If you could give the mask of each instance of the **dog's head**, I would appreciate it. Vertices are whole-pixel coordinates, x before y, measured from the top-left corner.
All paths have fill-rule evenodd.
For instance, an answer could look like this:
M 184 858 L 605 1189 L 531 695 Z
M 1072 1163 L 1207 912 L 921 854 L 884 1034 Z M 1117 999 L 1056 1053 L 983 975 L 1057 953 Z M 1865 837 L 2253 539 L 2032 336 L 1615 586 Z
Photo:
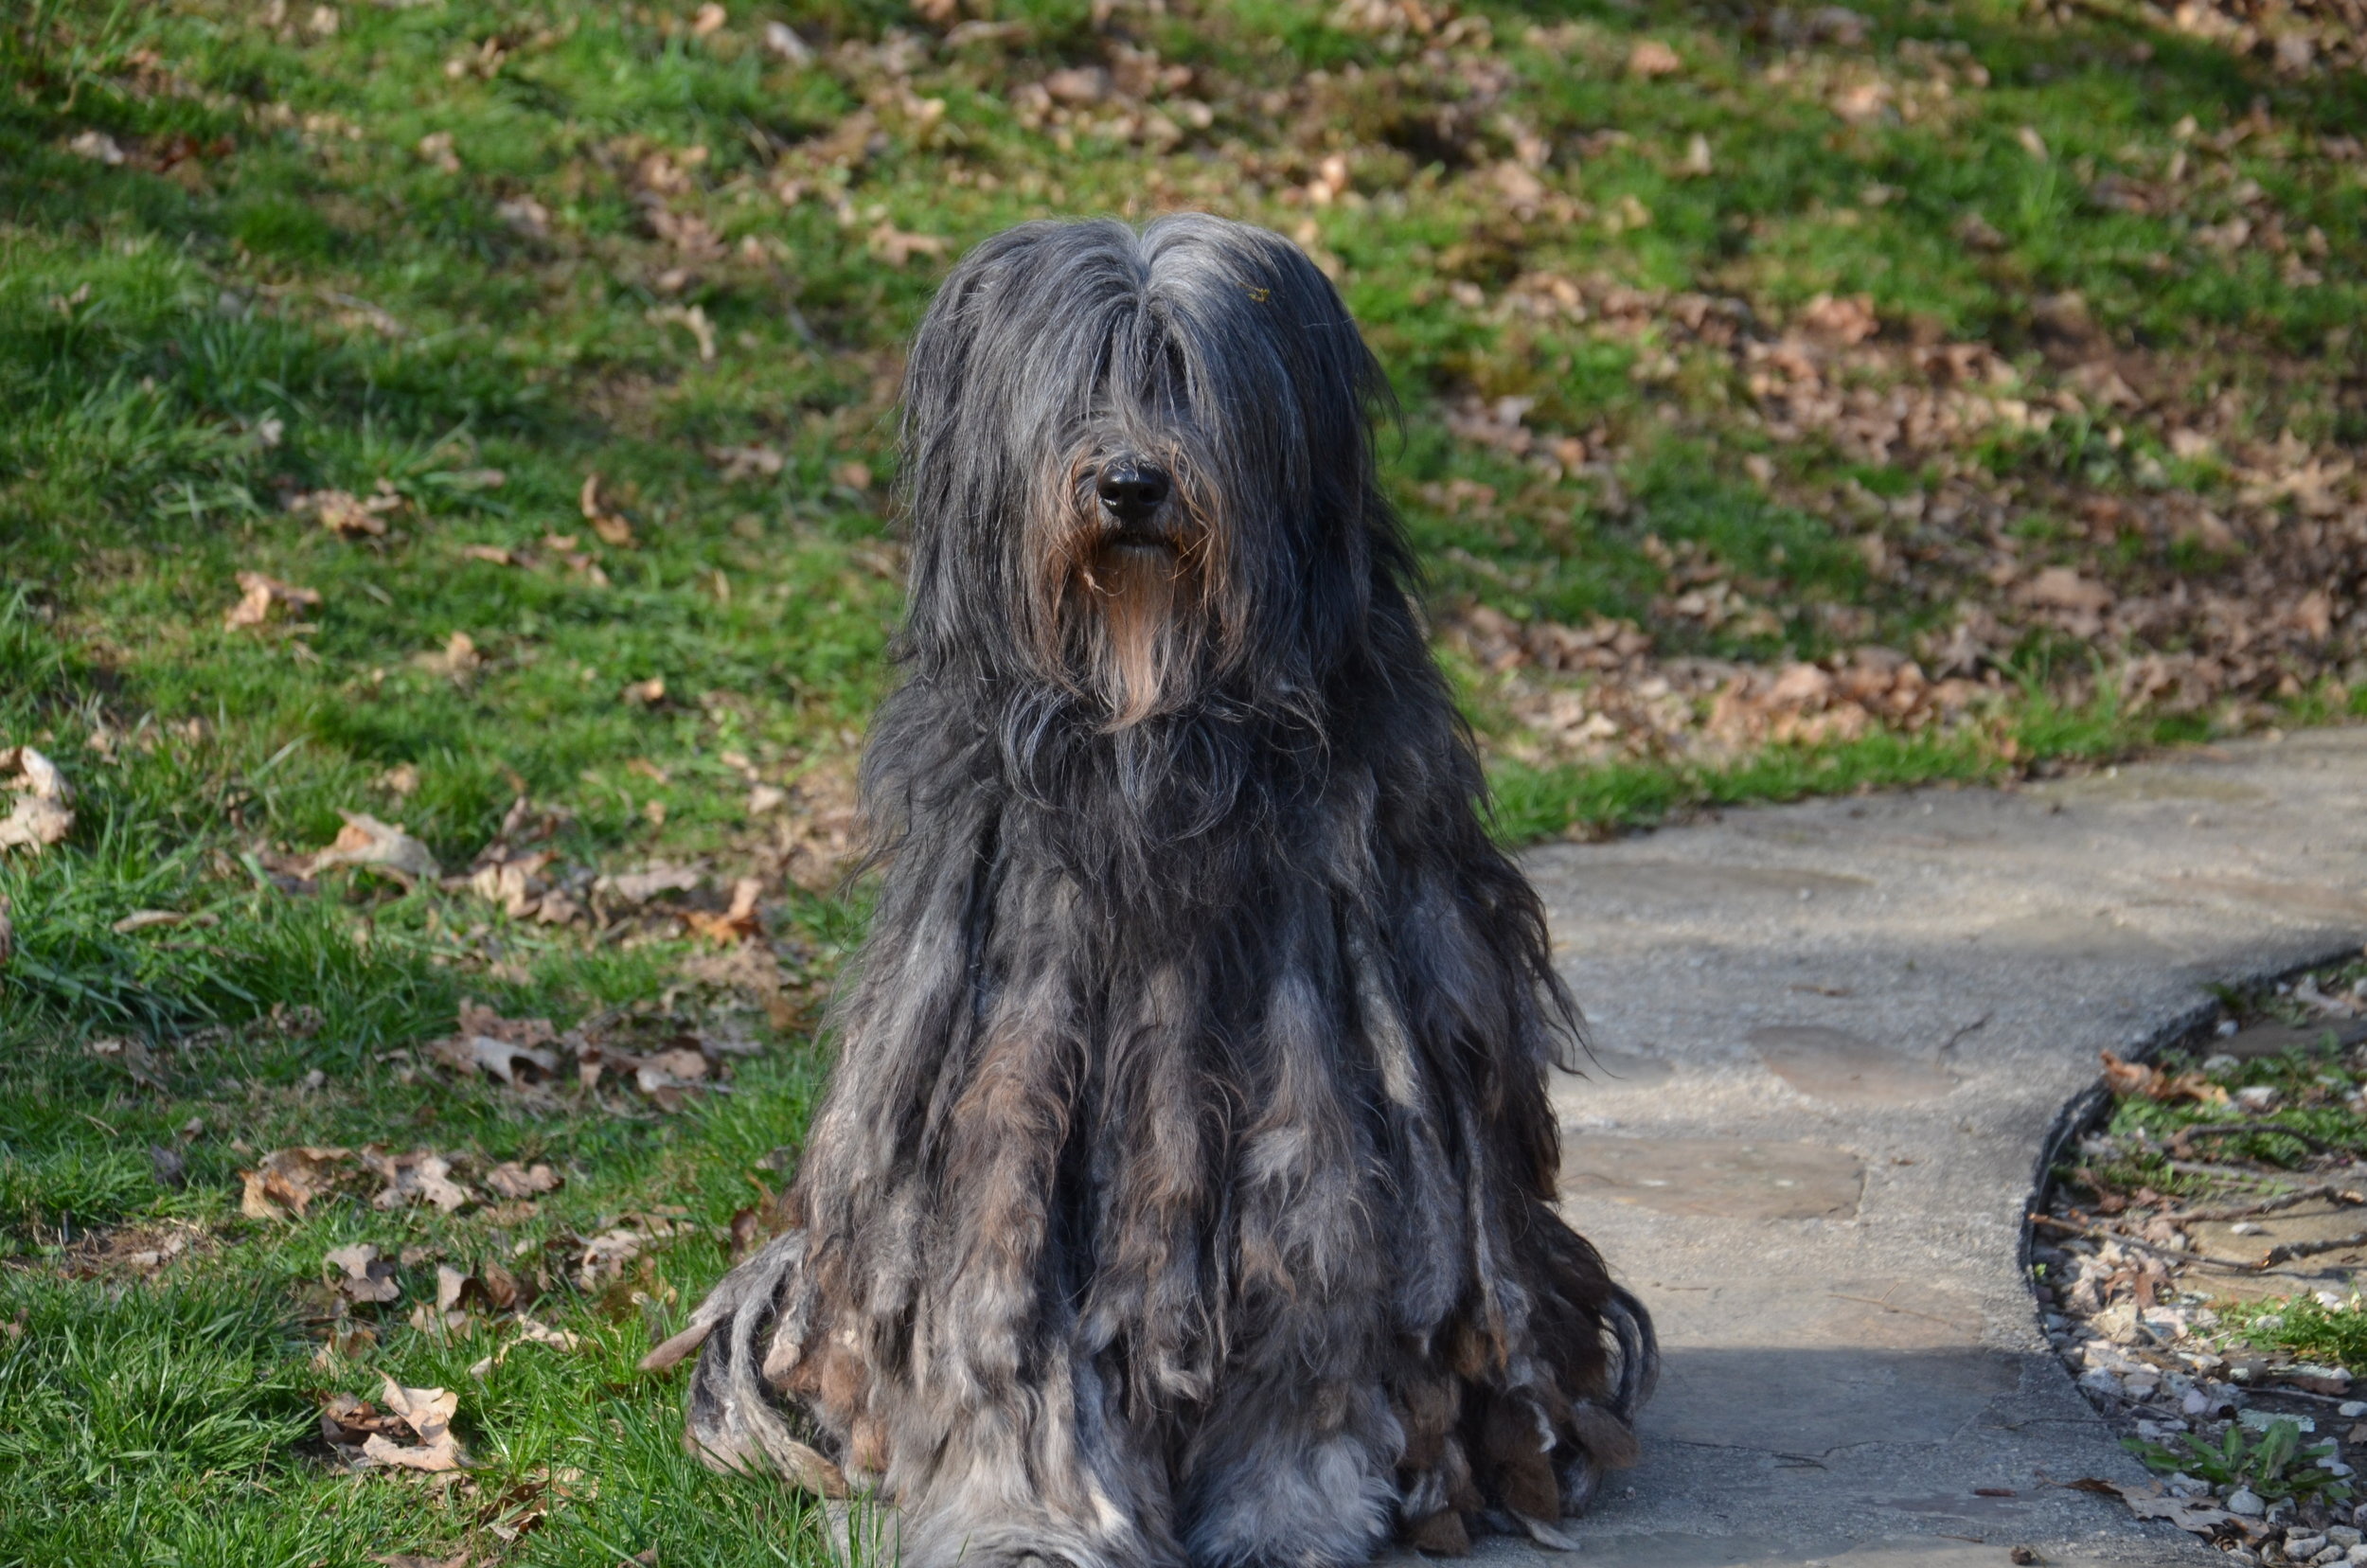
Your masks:
M 1135 230 L 1114 221 L 1024 224 L 983 243 L 955 267 L 919 330 L 907 367 L 903 435 L 913 575 L 905 650 L 924 664 L 974 668 L 1059 687 L 1093 704 L 1112 729 L 1184 709 L 1221 688 L 1256 703 L 1311 683 L 1361 624 L 1379 550 L 1395 561 L 1395 531 L 1374 480 L 1367 416 L 1386 388 L 1342 302 L 1321 272 L 1280 236 L 1213 217 L 1184 214 Z

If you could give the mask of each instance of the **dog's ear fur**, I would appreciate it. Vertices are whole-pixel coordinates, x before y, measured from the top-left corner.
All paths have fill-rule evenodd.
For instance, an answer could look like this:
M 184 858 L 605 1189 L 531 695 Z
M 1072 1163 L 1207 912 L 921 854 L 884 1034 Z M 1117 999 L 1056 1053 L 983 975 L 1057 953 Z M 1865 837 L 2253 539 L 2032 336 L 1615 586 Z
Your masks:
M 913 576 L 899 686 L 875 718 L 863 783 L 884 872 L 870 932 L 833 1005 L 841 1056 L 798 1173 L 801 1230 L 729 1275 L 708 1305 L 690 1429 L 704 1450 L 885 1489 L 904 1510 L 900 1548 L 916 1568 L 1035 1556 L 1089 1567 L 1360 1562 L 1394 1530 L 1436 1545 L 1490 1523 L 1557 1541 L 1556 1521 L 1634 1452 L 1628 1424 L 1651 1381 L 1650 1322 L 1553 1209 L 1558 1142 L 1545 1075 L 1576 1039 L 1577 1012 L 1553 971 L 1542 907 L 1484 828 L 1481 769 L 1412 606 L 1412 561 L 1376 478 L 1371 433 L 1381 380 L 1331 285 L 1294 247 L 1268 233 L 1197 215 L 1150 224 L 1030 224 L 987 242 L 955 267 L 912 350 L 903 433 Z M 1201 620 L 1188 638 L 1106 655 L 1059 617 L 1112 610 L 1053 592 L 1083 559 L 1077 454 L 1119 444 L 1161 454 L 1214 540 L 1175 593 L 1129 600 L 1124 613 Z M 1130 713 L 1130 660 L 1156 665 L 1157 699 Z

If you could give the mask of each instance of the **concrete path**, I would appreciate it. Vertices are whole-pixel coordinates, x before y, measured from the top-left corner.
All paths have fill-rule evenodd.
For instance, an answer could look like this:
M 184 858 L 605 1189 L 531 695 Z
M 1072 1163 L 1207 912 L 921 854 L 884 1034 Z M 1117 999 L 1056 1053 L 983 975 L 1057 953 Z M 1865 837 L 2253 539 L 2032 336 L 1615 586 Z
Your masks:
M 2043 1343 L 2016 1257 L 2036 1164 L 2060 1110 L 2096 1078 L 2098 1049 L 2148 1046 L 2209 1006 L 2207 988 L 2339 955 L 2367 938 L 2367 731 L 2311 732 L 2007 792 L 1929 792 L 1759 810 L 1611 845 L 1543 847 L 1527 864 L 1551 910 L 1561 969 L 1591 1017 L 1600 1068 L 1560 1084 L 1568 1212 L 1657 1314 L 1667 1360 L 1641 1465 L 1581 1528 L 1585 1561 L 1676 1568 L 1748 1563 L 1987 1568 L 2025 1544 L 2045 1563 L 2153 1566 L 2225 1560 L 2167 1525 L 2137 1526 L 2119 1503 L 2052 1485 L 2091 1475 L 2139 1477 Z

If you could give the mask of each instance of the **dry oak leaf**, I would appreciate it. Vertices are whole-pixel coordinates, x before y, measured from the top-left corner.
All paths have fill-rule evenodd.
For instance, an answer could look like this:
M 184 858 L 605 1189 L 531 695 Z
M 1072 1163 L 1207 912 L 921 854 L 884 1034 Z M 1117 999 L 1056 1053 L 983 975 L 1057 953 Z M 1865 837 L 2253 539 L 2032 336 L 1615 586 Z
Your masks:
M 627 1228 L 617 1227 L 587 1239 L 578 1261 L 577 1282 L 583 1290 L 594 1291 L 610 1281 L 621 1277 L 628 1267 L 644 1250 L 646 1239 L 641 1234 Z
M 2116 1097 L 2139 1096 L 2161 1101 L 2191 1100 L 2205 1104 L 2227 1104 L 2230 1097 L 2225 1088 L 2192 1071 L 2174 1078 L 2156 1066 L 2126 1060 L 2108 1049 L 2100 1053 L 2103 1080 Z
M 775 477 L 785 470 L 787 459 L 777 449 L 762 444 L 752 444 L 743 446 L 713 445 L 706 449 L 708 456 L 722 467 L 721 477 L 727 484 L 751 477 Z
M 351 1157 L 351 1150 L 338 1147 L 301 1146 L 266 1152 L 255 1170 L 242 1172 L 241 1213 L 254 1220 L 281 1221 L 303 1218 L 310 1203 L 331 1189 L 339 1166 Z
M 243 596 L 224 615 L 224 627 L 232 630 L 267 624 L 276 611 L 294 612 L 318 608 L 324 600 L 317 591 L 289 584 L 260 573 L 240 570 L 236 577 Z
M 337 1289 L 355 1303 L 389 1303 L 399 1298 L 401 1290 L 395 1276 L 396 1261 L 382 1256 L 376 1245 L 363 1241 L 327 1252 L 324 1261 L 342 1275 L 334 1280 Z
M 483 1073 L 511 1086 L 523 1081 L 517 1066 L 530 1066 L 544 1078 L 559 1071 L 559 1055 L 546 1048 L 560 1042 L 549 1019 L 507 1019 L 477 1002 L 460 1002 L 459 1030 L 427 1048 L 432 1058 L 465 1073 Z
M 340 865 L 362 867 L 386 872 L 408 885 L 420 879 L 436 879 L 440 873 L 440 866 L 428 847 L 408 834 L 400 825 L 388 825 L 366 813 L 340 811 L 346 824 L 329 846 L 312 856 L 304 874 L 316 878 L 325 868 Z
M 693 891 L 701 885 L 703 877 L 696 868 L 662 864 L 653 864 L 639 871 L 604 875 L 595 882 L 595 891 L 628 903 L 640 904 L 663 893 Z
M 729 909 L 721 915 L 701 911 L 686 912 L 684 918 L 690 929 L 701 935 L 721 944 L 733 943 L 762 934 L 762 921 L 756 908 L 762 883 L 756 878 L 741 878 L 736 882 Z
M 574 1332 L 546 1326 L 522 1311 L 505 1321 L 515 1329 L 514 1337 L 507 1340 L 490 1355 L 481 1359 L 470 1367 L 471 1375 L 481 1380 L 504 1362 L 511 1351 L 523 1344 L 546 1345 L 563 1352 L 573 1352 L 582 1345 L 581 1337 Z
M 433 1042 L 428 1052 L 436 1061 L 464 1072 L 480 1072 L 505 1084 L 516 1086 L 529 1080 L 521 1067 L 531 1067 L 536 1075 L 546 1079 L 556 1073 L 560 1060 L 555 1053 L 501 1038 L 465 1031 L 460 1034 Z
M 1970 249 L 1983 252 L 1994 252 L 2005 249 L 2007 242 L 2005 236 L 1978 212 L 1967 212 L 1960 218 L 1951 229 L 1953 237 Z
M 587 472 L 579 493 L 579 508 L 583 516 L 602 541 L 615 547 L 630 548 L 635 543 L 631 522 L 603 502 L 600 492 L 600 477 L 596 472 Z
M 685 1087 L 704 1079 L 711 1069 L 704 1053 L 693 1047 L 676 1046 L 641 1059 L 635 1072 L 638 1084 L 645 1092 L 655 1093 L 660 1089 Z
M 382 537 L 388 531 L 384 514 L 401 507 L 405 500 L 383 478 L 375 493 L 365 500 L 340 489 L 303 493 L 293 500 L 288 508 L 293 515 L 316 515 L 325 528 L 342 538 Z
M 533 239 L 548 238 L 550 211 L 531 195 L 522 195 L 496 203 L 495 215 L 516 232 Z
M 23 846 L 37 853 L 46 846 L 61 842 L 71 829 L 74 814 L 66 808 L 71 793 L 54 762 L 29 745 L 0 749 L 0 775 L 15 775 L 10 786 L 19 793 L 8 815 L 0 820 L 0 848 Z
M 563 923 L 575 914 L 573 905 L 561 895 L 554 894 L 539 877 L 556 857 L 548 852 L 536 852 L 512 860 L 494 860 L 479 865 L 469 878 L 468 886 L 477 896 L 501 907 L 514 920 L 537 916 L 548 923 Z
M 442 650 L 414 655 L 414 662 L 431 672 L 446 676 L 456 684 L 465 686 L 483 665 L 483 658 L 470 633 L 454 630 Z
M 1869 294 L 1837 297 L 1822 293 L 1811 299 L 1799 314 L 1800 325 L 1814 335 L 1852 347 L 1875 335 L 1880 327 Z
M 893 266 L 902 269 L 915 256 L 942 257 L 948 249 L 948 241 L 940 236 L 899 230 L 890 223 L 882 222 L 866 236 L 867 247 L 872 255 Z
M 561 1185 L 561 1180 L 549 1165 L 539 1162 L 527 1167 L 510 1160 L 496 1166 L 486 1171 L 483 1178 L 485 1185 L 501 1197 L 507 1199 L 524 1199 L 554 1190 Z
M 128 156 L 121 145 L 105 133 L 95 130 L 87 130 L 79 134 L 66 144 L 68 151 L 113 168 L 126 163 Z
M 387 1211 L 423 1199 L 444 1213 L 454 1212 L 473 1200 L 471 1192 L 451 1178 L 451 1163 L 432 1151 L 420 1150 L 403 1154 L 388 1154 L 374 1148 L 365 1148 L 361 1156 L 363 1163 L 387 1184 L 372 1201 L 373 1207 Z
M 1684 67 L 1683 61 L 1670 45 L 1658 40 L 1646 39 L 1638 42 L 1630 52 L 1627 67 L 1629 73 L 1648 80 L 1682 72 Z
M 457 1394 L 438 1388 L 408 1388 L 384 1376 L 382 1400 L 389 1412 L 406 1425 L 418 1440 L 416 1446 L 397 1444 L 381 1432 L 370 1434 L 362 1446 L 365 1458 L 377 1464 L 431 1472 L 461 1470 L 467 1463 L 448 1427 L 457 1409 Z
M 2045 567 L 2019 590 L 2017 597 L 2036 608 L 2056 613 L 2066 628 L 2077 635 L 2092 635 L 2102 630 L 2104 614 L 2113 606 L 2115 596 L 2108 586 L 2081 576 L 2075 569 L 2062 566 Z
M 700 304 L 686 306 L 675 305 L 651 308 L 645 312 L 645 318 L 654 325 L 678 324 L 690 332 L 701 362 L 713 362 L 717 356 L 714 326 Z M 586 516 L 610 543 L 630 543 L 630 534 L 623 540 L 610 538 L 609 530 L 601 526 L 601 520 L 587 511 Z

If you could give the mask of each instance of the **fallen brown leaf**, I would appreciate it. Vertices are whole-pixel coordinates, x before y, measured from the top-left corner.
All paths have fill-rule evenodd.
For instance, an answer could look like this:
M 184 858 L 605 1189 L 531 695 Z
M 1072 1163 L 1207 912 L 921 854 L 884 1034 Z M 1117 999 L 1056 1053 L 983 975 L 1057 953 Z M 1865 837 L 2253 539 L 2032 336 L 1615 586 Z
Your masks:
M 276 612 L 295 612 L 318 608 L 324 601 L 319 592 L 293 585 L 254 571 L 240 571 L 236 578 L 243 596 L 225 615 L 224 625 L 227 630 L 260 626 L 267 623 Z
M 432 852 L 399 825 L 386 824 L 366 813 L 340 811 L 346 825 L 329 846 L 312 856 L 305 875 L 316 877 L 326 868 L 340 865 L 375 869 L 392 875 L 407 886 L 420 879 L 435 879 L 441 870 Z
M 415 655 L 414 660 L 420 668 L 444 676 L 465 687 L 483 665 L 483 657 L 470 634 L 461 631 L 454 631 L 442 650 Z
M 362 1150 L 361 1161 L 387 1185 L 372 1201 L 373 1206 L 385 1211 L 423 1200 L 443 1212 L 452 1213 L 473 1200 L 472 1194 L 451 1177 L 451 1165 L 444 1157 L 425 1149 L 402 1154 L 389 1154 L 372 1148 Z
M 549 236 L 550 212 L 544 205 L 530 195 L 522 195 L 496 203 L 495 215 L 515 231 L 529 238 L 543 239 Z
M 687 912 L 683 918 L 692 931 L 718 943 L 734 943 L 761 934 L 762 922 L 756 907 L 763 884 L 755 877 L 737 880 L 730 907 L 721 915 L 701 911 Z
M 949 241 L 940 236 L 899 230 L 890 223 L 883 221 L 867 235 L 867 245 L 873 255 L 892 266 L 902 268 L 916 256 L 941 257 L 949 249 Z
M 1869 295 L 1861 294 L 1838 298 L 1820 293 L 1800 312 L 1799 324 L 1810 333 L 1849 347 L 1874 336 L 1880 327 Z
M 71 829 L 74 818 L 68 807 L 70 792 L 54 762 L 30 745 L 0 749 L 0 776 L 14 774 L 9 785 L 19 793 L 9 814 L 0 820 L 0 848 L 25 846 L 36 853 L 62 841 Z
M 663 893 L 694 891 L 702 884 L 703 875 L 694 867 L 654 864 L 637 871 L 605 875 L 595 881 L 595 892 L 630 904 L 641 904 Z
M 467 1463 L 448 1427 L 457 1409 L 457 1394 L 438 1388 L 407 1388 L 388 1377 L 384 1377 L 382 1399 L 389 1413 L 402 1422 L 418 1439 L 415 1445 L 397 1444 L 383 1432 L 371 1433 L 362 1446 L 364 1457 L 377 1464 L 432 1472 L 460 1470 Z
M 621 699 L 629 704 L 646 707 L 654 707 L 665 700 L 667 685 L 662 677 L 651 677 L 645 680 L 627 685 L 620 693 Z
M 2125 1097 L 2134 1096 L 2164 1101 L 2190 1100 L 2206 1104 L 2225 1104 L 2230 1101 L 2227 1090 L 2195 1071 L 2173 1078 L 2157 1067 L 2123 1060 L 2110 1050 L 2100 1051 L 2104 1081 L 2112 1094 Z
M 700 360 L 712 363 L 717 356 L 714 326 L 700 304 L 687 306 L 673 305 L 651 308 L 645 312 L 646 319 L 656 325 L 680 325 L 691 333 Z M 607 528 L 601 527 L 599 519 L 587 512 L 596 529 L 612 543 L 625 543 L 628 540 L 610 539 Z
M 485 1172 L 483 1179 L 486 1185 L 502 1198 L 522 1199 L 555 1190 L 561 1185 L 561 1180 L 549 1165 L 539 1163 L 528 1167 L 511 1160 L 496 1166 Z
M 579 508 L 583 516 L 603 542 L 619 548 L 631 548 L 635 543 L 632 527 L 629 520 L 603 502 L 600 492 L 600 477 L 596 472 L 587 473 L 579 493 Z
M 459 1026 L 455 1034 L 434 1042 L 427 1049 L 435 1060 L 464 1072 L 481 1072 L 504 1083 L 517 1086 L 526 1081 L 525 1067 L 545 1079 L 558 1072 L 559 1059 L 552 1047 L 558 1035 L 546 1018 L 508 1019 L 479 1004 L 463 1002 L 459 1008 Z
M 523 1069 L 531 1068 L 534 1076 L 547 1078 L 557 1072 L 558 1059 L 553 1052 L 477 1034 L 462 1034 L 436 1042 L 427 1048 L 434 1060 L 465 1072 L 480 1072 L 505 1084 L 519 1085 L 531 1080 Z
M 133 912 L 112 923 L 109 929 L 115 934 L 125 935 L 160 926 L 178 926 L 193 918 L 183 912 L 147 909 Z
M 325 1256 L 325 1263 L 340 1274 L 332 1282 L 343 1294 L 356 1303 L 392 1303 L 400 1293 L 394 1260 L 383 1257 L 375 1244 L 363 1242 L 332 1250 Z
M 257 1163 L 255 1169 L 239 1172 L 246 1189 L 239 1200 L 239 1212 L 253 1220 L 276 1220 L 304 1219 L 304 1211 L 337 1183 L 337 1167 L 353 1157 L 352 1149 L 304 1146 L 294 1149 L 275 1149 Z
M 781 473 L 786 466 L 786 457 L 776 449 L 761 443 L 742 446 L 715 445 L 706 448 L 708 456 L 722 467 L 721 478 L 726 482 L 735 482 L 754 476 L 774 477 Z
M 557 1328 L 541 1323 L 521 1312 L 513 1320 L 519 1343 L 544 1345 L 564 1351 L 574 1351 L 582 1344 L 581 1337 L 572 1331 Z
M 619 1226 L 587 1239 L 578 1259 L 577 1281 L 583 1290 L 594 1291 L 622 1275 L 625 1270 L 644 1250 L 646 1239 L 640 1233 Z
M 339 489 L 299 494 L 288 507 L 293 515 L 316 515 L 324 527 L 342 538 L 382 537 L 388 531 L 384 515 L 403 506 L 404 500 L 386 480 L 381 478 L 376 492 L 365 500 Z
M 77 134 L 66 144 L 69 151 L 110 167 L 119 166 L 126 162 L 127 154 L 118 142 L 105 133 L 94 130 L 87 130 Z
M 1629 73 L 1648 80 L 1682 72 L 1684 62 L 1672 47 L 1660 40 L 1646 39 L 1638 42 L 1631 50 L 1627 64 Z

